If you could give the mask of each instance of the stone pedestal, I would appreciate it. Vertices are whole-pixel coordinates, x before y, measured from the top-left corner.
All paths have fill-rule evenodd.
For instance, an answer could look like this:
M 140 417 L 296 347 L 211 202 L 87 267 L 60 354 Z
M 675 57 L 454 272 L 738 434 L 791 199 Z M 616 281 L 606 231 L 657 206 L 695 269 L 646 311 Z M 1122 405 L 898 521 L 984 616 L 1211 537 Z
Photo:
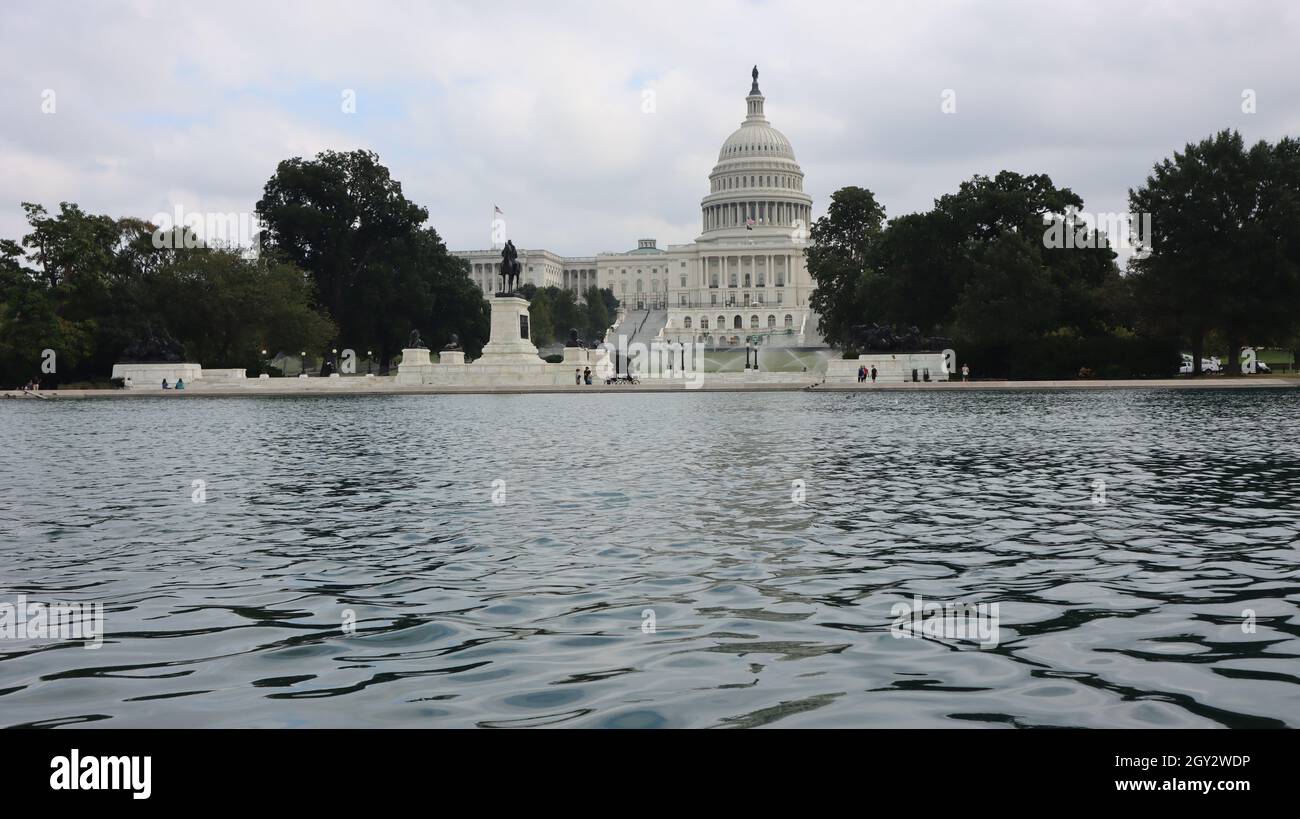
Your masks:
M 529 302 L 522 298 L 511 296 L 495 296 L 490 300 L 491 314 L 490 339 L 477 363 L 488 364 L 520 364 L 529 365 L 542 363 L 537 350 L 530 337 L 531 333 L 528 310 Z
M 434 366 L 430 358 L 430 351 L 426 348 L 405 348 L 402 352 L 402 359 L 398 366 L 397 383 L 404 385 L 417 385 L 425 383 L 428 375 L 432 370 Z
M 444 350 L 439 353 L 439 364 L 450 364 L 463 365 L 465 362 L 465 353 L 461 350 Z
M 430 351 L 426 348 L 405 348 L 402 352 L 402 359 L 399 365 L 399 371 L 403 368 L 409 366 L 421 366 L 431 364 Z

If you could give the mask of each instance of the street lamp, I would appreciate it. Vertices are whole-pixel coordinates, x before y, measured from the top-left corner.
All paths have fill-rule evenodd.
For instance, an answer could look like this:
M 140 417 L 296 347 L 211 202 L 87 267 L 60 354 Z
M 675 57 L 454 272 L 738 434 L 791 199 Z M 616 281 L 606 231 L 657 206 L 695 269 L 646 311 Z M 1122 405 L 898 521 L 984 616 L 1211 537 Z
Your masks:
M 300 375 L 305 375 L 305 361 L 306 351 L 300 351 Z
M 367 375 L 371 374 L 371 370 L 373 353 L 369 348 L 367 351 Z

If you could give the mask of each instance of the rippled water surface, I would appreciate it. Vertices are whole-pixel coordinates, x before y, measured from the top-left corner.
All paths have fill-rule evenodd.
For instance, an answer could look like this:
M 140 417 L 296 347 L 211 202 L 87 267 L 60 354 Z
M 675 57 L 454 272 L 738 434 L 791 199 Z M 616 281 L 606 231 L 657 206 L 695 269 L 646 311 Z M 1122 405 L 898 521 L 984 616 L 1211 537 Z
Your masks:
M 124 726 L 1300 726 L 1300 396 L 1293 391 L 1177 391 L 547 395 L 95 400 L 0 402 L 4 488 L 0 496 L 0 601 L 102 601 L 108 636 L 97 651 L 72 643 L 0 640 L 0 725 Z M 891 605 L 917 596 L 932 601 L 999 603 L 1001 637 L 994 648 L 960 640 L 893 637 Z

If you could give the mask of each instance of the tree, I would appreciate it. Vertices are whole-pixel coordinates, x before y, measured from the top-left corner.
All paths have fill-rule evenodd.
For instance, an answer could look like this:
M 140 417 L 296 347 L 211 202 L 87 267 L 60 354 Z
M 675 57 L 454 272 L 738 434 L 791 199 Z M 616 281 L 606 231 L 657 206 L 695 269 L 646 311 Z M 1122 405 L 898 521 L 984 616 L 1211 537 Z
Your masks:
M 315 308 L 311 283 L 298 268 L 273 258 L 246 259 L 236 250 L 206 247 L 178 252 L 153 279 L 149 315 L 159 318 L 169 333 L 183 343 L 188 357 L 208 367 L 237 367 L 257 371 L 265 359 L 260 350 L 277 351 L 323 348 L 334 337 L 335 325 Z
M 1039 249 L 1031 239 L 1020 233 L 1004 233 L 973 249 L 968 283 L 961 291 L 954 313 L 953 329 L 957 337 L 1007 350 L 1017 344 L 1032 344 L 1045 333 L 1055 329 L 1059 305 L 1059 293 L 1048 271 L 1041 262 Z
M 487 336 L 486 304 L 472 303 L 466 265 L 451 255 L 433 228 L 424 227 L 428 212 L 405 198 L 401 186 L 371 151 L 324 152 L 309 162 L 298 157 L 280 162 L 256 208 L 265 226 L 265 248 L 308 272 L 315 283 L 318 300 L 338 325 L 338 344 L 376 349 L 385 363 L 402 348 L 409 329 L 419 329 L 426 340 L 445 339 L 457 331 L 468 350 L 480 349 Z
M 595 286 L 590 286 L 584 295 L 586 315 L 585 340 L 603 339 L 606 331 L 612 322 L 610 311 L 604 294 L 608 294 L 612 298 L 612 291 L 608 289 L 602 291 Z
M 834 192 L 826 215 L 816 220 L 810 231 L 810 241 L 806 250 L 807 268 L 817 287 L 809 303 L 820 316 L 819 331 L 830 344 L 847 344 L 852 325 L 860 322 L 862 292 L 875 251 L 883 230 L 885 211 L 869 190 L 857 187 L 846 187 Z
M 1207 334 L 1217 329 L 1227 344 L 1224 366 L 1234 368 L 1244 339 L 1281 340 L 1295 324 L 1294 301 L 1300 288 L 1297 224 L 1300 220 L 1300 146 L 1290 137 L 1273 146 L 1263 141 L 1247 150 L 1239 133 L 1225 130 L 1157 163 L 1143 186 L 1129 191 L 1131 211 L 1151 214 L 1153 229 L 1150 255 L 1132 262 L 1136 293 L 1148 322 L 1174 327 L 1191 343 L 1194 372 L 1199 374 Z

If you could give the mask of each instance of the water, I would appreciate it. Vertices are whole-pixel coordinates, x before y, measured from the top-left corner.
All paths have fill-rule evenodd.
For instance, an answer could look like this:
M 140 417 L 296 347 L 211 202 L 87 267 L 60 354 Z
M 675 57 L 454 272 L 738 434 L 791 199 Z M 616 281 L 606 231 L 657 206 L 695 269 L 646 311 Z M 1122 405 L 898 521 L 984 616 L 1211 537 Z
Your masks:
M 1299 726 L 1300 462 L 1294 390 L 815 394 L 667 394 L 94 400 L 1 402 L 0 600 L 102 601 L 108 635 L 97 651 L 69 642 L 0 640 L 0 725 L 173 726 Z M 1000 604 L 998 645 L 891 635 L 891 605 L 912 599 Z

